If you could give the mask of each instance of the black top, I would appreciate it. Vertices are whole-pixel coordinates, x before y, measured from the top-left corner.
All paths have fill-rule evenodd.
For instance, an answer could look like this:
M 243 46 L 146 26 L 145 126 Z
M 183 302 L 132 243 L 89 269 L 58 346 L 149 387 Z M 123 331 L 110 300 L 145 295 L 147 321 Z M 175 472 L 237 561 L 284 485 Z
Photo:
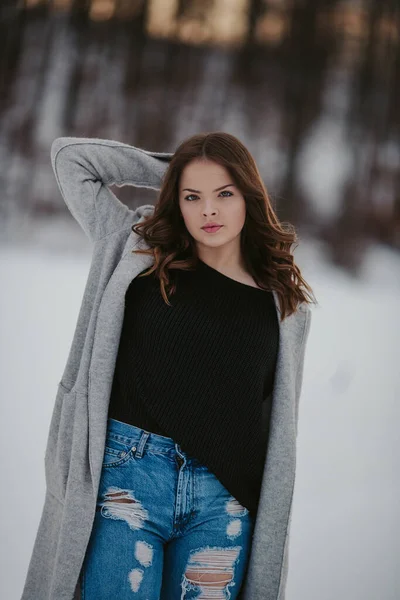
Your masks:
M 232 495 L 255 516 L 257 510 L 268 435 L 273 383 L 279 342 L 279 323 L 272 293 L 237 281 L 199 260 L 198 265 L 194 271 L 172 271 L 178 290 L 168 298 L 172 306 L 167 305 L 161 295 L 159 282 L 154 273 L 147 277 L 134 277 L 126 292 L 124 318 L 116 364 L 108 416 L 158 434 L 173 438 L 183 450 L 208 467 Z

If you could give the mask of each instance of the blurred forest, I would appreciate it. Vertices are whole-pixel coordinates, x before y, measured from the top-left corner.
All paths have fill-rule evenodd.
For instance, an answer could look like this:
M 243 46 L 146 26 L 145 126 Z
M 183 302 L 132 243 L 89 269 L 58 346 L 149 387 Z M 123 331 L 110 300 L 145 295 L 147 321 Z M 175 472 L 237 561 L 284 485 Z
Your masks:
M 5 234 L 27 219 L 50 217 L 66 209 L 61 200 L 50 163 L 50 146 L 54 138 L 65 135 L 114 139 L 153 150 L 172 152 L 183 138 L 200 131 L 224 130 L 238 136 L 254 155 L 279 217 L 324 242 L 332 262 L 356 273 L 367 245 L 378 242 L 400 250 L 400 4 L 395 0 L 19 0 L 2 0 L 0 10 L 0 179 L 1 183 L 0 216 L 1 234 Z M 126 187 L 112 190 L 131 207 L 155 200 L 155 191 Z

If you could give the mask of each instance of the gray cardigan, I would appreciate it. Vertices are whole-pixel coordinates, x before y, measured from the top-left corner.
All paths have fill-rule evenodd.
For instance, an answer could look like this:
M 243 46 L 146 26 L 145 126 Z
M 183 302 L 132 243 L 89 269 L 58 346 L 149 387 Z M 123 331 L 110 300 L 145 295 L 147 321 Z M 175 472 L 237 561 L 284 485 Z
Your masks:
M 172 153 L 148 151 L 112 140 L 64 137 L 55 139 L 51 148 L 51 162 L 61 194 L 70 211 L 92 242 L 92 259 L 74 335 L 64 371 L 57 386 L 44 460 L 46 487 L 43 508 L 21 600 L 78 600 L 80 574 L 93 523 L 104 449 L 109 399 L 124 311 L 124 296 L 130 281 L 153 262 L 152 257 L 132 254 L 132 248 L 147 247 L 139 236 L 132 232 L 131 226 L 153 212 L 154 206 L 146 204 L 132 211 L 110 191 L 108 184 L 131 185 L 158 190 Z M 280 340 L 274 387 L 269 440 L 247 574 L 240 596 L 241 600 L 284 600 L 288 568 L 289 535 L 296 467 L 296 448 L 298 408 L 302 382 L 305 351 L 310 325 L 311 313 L 309 306 L 303 303 L 295 313 L 280 323 Z M 277 294 L 273 292 L 278 316 L 280 312 Z

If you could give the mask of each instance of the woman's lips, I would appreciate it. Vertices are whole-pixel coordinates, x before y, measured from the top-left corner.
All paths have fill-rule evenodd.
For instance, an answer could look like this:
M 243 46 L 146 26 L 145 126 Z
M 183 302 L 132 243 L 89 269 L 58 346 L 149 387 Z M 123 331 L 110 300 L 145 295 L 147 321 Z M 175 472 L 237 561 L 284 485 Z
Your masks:
M 205 227 L 202 229 L 208 233 L 213 233 L 218 231 L 223 227 L 221 226 L 214 226 L 210 227 Z

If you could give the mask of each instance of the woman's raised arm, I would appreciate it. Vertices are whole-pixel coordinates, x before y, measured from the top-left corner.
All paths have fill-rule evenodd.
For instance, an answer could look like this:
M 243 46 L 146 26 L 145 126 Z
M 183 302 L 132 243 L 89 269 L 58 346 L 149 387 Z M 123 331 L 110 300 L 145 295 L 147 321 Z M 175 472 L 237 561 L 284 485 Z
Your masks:
M 81 226 L 91 241 L 95 241 L 130 224 L 133 211 L 120 201 L 107 186 L 113 184 L 120 186 L 130 185 L 160 190 L 162 177 L 166 170 L 173 153 L 165 152 L 153 152 L 113 140 L 93 138 L 61 137 L 54 140 L 51 147 L 51 164 L 62 196 L 71 213 Z

